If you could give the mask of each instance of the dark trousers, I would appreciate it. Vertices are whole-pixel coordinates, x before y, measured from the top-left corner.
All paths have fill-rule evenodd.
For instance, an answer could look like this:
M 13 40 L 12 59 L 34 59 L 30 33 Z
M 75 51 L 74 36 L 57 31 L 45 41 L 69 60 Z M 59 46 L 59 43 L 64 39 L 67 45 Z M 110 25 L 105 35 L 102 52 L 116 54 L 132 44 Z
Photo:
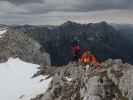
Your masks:
M 79 53 L 75 53 L 73 56 L 73 61 L 74 61 L 78 62 L 80 58 L 80 54 Z

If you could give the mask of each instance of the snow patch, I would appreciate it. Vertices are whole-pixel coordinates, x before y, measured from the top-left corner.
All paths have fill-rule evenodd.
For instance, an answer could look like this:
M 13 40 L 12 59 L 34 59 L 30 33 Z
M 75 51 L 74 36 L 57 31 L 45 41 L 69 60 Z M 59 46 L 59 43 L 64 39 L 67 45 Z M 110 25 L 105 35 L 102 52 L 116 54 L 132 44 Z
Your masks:
M 73 80 L 72 78 L 66 77 L 64 77 L 68 80 L 66 81 L 70 81 L 69 82 Z
M 33 78 L 31 78 L 34 73 L 36 73 L 37 69 L 39 66 L 39 65 L 28 63 L 23 61 L 18 58 L 9 58 L 9 60 L 7 62 L 3 63 L 0 64 L 0 96 L 1 100 L 30 100 L 30 99 L 35 97 L 38 94 L 43 93 L 47 90 L 48 86 L 52 79 L 53 78 L 47 79 L 49 80 L 45 80 L 41 82 L 40 81 L 41 79 L 45 79 L 45 76 L 41 76 L 31 79 Z
M 3 36 L 1 35 L 7 32 L 7 29 L 2 29 L 4 30 L 0 30 L 0 38 Z

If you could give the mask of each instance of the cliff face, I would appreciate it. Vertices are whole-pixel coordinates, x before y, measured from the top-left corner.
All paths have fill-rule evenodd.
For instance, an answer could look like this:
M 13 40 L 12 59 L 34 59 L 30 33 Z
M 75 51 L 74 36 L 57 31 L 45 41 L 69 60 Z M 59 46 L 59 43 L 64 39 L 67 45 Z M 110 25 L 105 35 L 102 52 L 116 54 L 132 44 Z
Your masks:
M 41 45 L 36 41 L 30 38 L 26 35 L 21 32 L 18 32 L 11 29 L 7 29 L 9 30 L 5 33 L 1 35 L 0 42 L 0 61 L 3 62 L 8 61 L 6 60 L 10 57 L 17 57 L 25 61 L 37 64 L 47 65 L 51 65 L 50 58 L 49 54 L 45 52 L 41 52 Z
M 49 87 L 47 91 L 36 98 L 32 99 L 33 100 L 132 100 L 133 98 L 133 85 L 132 87 L 133 81 L 133 66 L 125 63 L 125 64 L 120 60 L 114 60 L 110 59 L 101 64 L 102 68 L 97 70 L 96 71 L 95 66 L 89 65 L 86 66 L 69 64 L 66 66 L 55 68 L 54 67 L 42 69 L 38 72 L 38 74 L 45 75 L 49 75 L 49 77 L 53 77 L 53 78 Z

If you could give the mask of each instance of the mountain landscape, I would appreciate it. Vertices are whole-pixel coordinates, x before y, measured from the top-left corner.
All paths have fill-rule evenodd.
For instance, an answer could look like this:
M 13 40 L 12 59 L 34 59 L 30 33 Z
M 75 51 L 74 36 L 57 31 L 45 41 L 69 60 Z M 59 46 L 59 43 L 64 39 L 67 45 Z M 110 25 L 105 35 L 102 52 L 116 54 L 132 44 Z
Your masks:
M 41 46 L 38 42 L 37 42 L 21 32 L 18 32 L 10 28 L 9 26 L 1 25 L 0 28 L 0 76 L 1 80 L 0 91 L 0 98 L 3 100 L 29 100 L 37 95 L 39 94 L 37 93 L 41 93 L 46 91 L 48 86 L 51 81 L 51 79 L 46 80 L 42 82 L 39 81 L 46 79 L 44 78 L 48 76 L 40 76 L 36 78 L 33 79 L 32 77 L 38 70 L 38 68 L 40 65 L 49 66 L 51 65 L 50 57 L 48 53 L 44 51 L 42 53 Z
M 93 23 L 83 24 L 77 23 L 70 21 L 68 21 L 63 24 L 57 26 L 43 25 L 0 25 L 0 71 L 1 75 L 2 83 L 0 87 L 3 94 L 0 97 L 4 100 L 9 100 L 9 98 L 12 100 L 133 100 L 133 90 L 132 86 L 133 80 L 132 76 L 133 68 L 133 56 L 132 49 L 133 51 L 132 31 L 132 27 L 120 25 L 108 24 L 107 22 Z M 72 41 L 75 37 L 79 39 L 79 42 L 81 46 L 81 55 L 83 52 L 84 48 L 89 48 L 89 50 L 92 54 L 96 54 L 98 61 L 100 65 L 100 69 L 97 69 L 96 65 L 89 64 L 85 66 L 80 63 L 76 64 L 71 62 L 73 57 L 71 50 Z M 8 85 L 9 81 L 11 85 L 13 83 L 12 88 Z M 7 87 L 8 92 L 4 91 Z
M 133 100 L 133 0 L 0 0 L 0 100 Z
M 73 38 L 75 37 L 79 38 L 81 47 L 81 54 L 83 50 L 83 48 L 89 48 L 92 53 L 96 54 L 99 61 L 102 61 L 108 58 L 121 58 L 122 60 L 132 64 L 133 62 L 133 52 L 132 54 L 133 46 L 132 35 L 132 31 L 128 32 L 128 25 L 126 31 L 126 26 L 124 29 L 121 25 L 111 25 L 105 22 L 96 23 L 82 24 L 77 23 L 70 21 L 68 21 L 63 24 L 58 26 L 35 26 L 31 25 L 17 26 L 12 26 L 13 29 L 19 32 L 22 32 L 31 38 L 32 38 L 41 44 L 43 49 L 44 49 L 49 53 L 51 57 L 51 61 L 52 65 L 61 65 L 68 64 L 70 60 L 71 62 L 72 57 L 71 50 L 71 46 Z M 133 29 L 133 28 L 130 27 L 130 30 Z

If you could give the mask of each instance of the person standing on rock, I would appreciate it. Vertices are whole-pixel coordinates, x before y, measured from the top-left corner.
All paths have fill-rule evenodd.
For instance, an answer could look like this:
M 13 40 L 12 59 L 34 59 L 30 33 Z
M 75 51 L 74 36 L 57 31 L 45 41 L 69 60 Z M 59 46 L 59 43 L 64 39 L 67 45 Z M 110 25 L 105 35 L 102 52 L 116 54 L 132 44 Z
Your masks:
M 84 65 L 86 65 L 90 63 L 91 59 L 90 53 L 87 47 L 86 49 L 85 47 L 84 52 L 81 57 L 81 63 Z
M 92 64 L 96 64 L 97 62 L 96 56 L 94 54 L 92 55 L 91 56 L 91 62 Z
M 96 69 L 100 69 L 100 65 L 97 61 L 96 55 L 92 54 L 94 55 L 91 55 L 91 62 L 95 67 L 96 65 Z
M 73 62 L 79 63 L 77 62 L 79 62 L 80 54 L 80 48 L 79 39 L 78 38 L 74 38 L 73 42 L 72 43 L 72 48 L 73 58 Z

